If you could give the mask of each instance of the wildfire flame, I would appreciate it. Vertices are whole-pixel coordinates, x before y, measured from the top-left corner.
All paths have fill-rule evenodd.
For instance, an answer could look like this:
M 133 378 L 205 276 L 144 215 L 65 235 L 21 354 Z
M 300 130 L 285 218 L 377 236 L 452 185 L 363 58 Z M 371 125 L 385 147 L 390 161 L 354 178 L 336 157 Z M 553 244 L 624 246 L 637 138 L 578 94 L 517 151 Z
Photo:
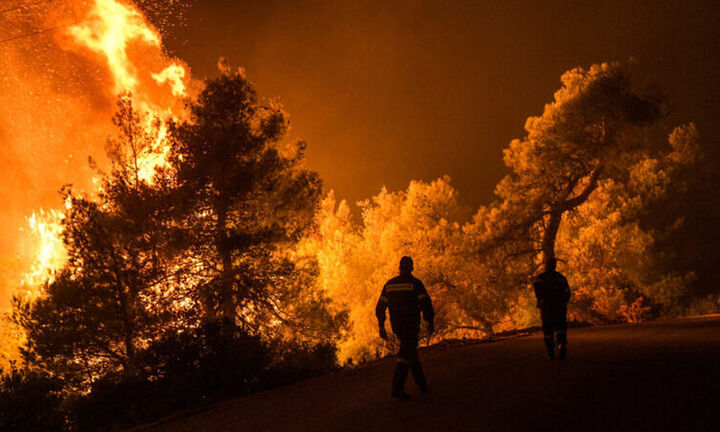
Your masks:
M 166 81 L 171 86 L 172 94 L 177 97 L 183 97 L 187 95 L 184 81 L 186 74 L 186 69 L 181 65 L 176 63 L 169 66 L 161 72 L 151 76 L 160 84 L 164 84 Z
M 140 176 L 147 181 L 151 180 L 157 167 L 166 163 L 168 120 L 182 116 L 182 102 L 187 97 L 190 75 L 186 67 L 179 60 L 167 58 L 162 49 L 162 38 L 158 31 L 149 23 L 135 4 L 122 0 L 92 0 L 82 16 L 77 16 L 78 22 L 59 31 L 56 38 L 62 49 L 85 56 L 90 55 L 93 62 L 106 67 L 110 77 L 107 81 L 105 90 L 114 98 L 126 93 L 133 94 L 133 104 L 143 118 L 146 131 L 153 136 L 153 144 L 140 153 Z M 52 281 L 53 275 L 66 263 L 66 253 L 61 239 L 63 210 L 40 210 L 34 212 L 26 219 L 35 242 L 33 260 L 23 278 L 23 286 L 27 296 L 39 293 L 39 286 L 48 280 Z M 78 8 L 76 2 L 67 0 L 68 6 Z
M 159 48 L 161 40 L 157 32 L 152 29 L 145 23 L 141 14 L 131 6 L 114 0 L 96 0 L 94 7 L 85 23 L 70 27 L 68 31 L 77 41 L 105 58 L 113 75 L 116 95 L 123 92 L 136 90 L 138 83 L 138 72 L 128 56 L 127 51 L 129 43 L 136 41 L 140 41 Z
M 23 284 L 28 287 L 35 287 L 47 281 L 52 282 L 55 272 L 65 262 L 65 251 L 60 237 L 61 233 L 61 223 L 64 217 L 64 214 L 55 210 L 51 210 L 47 212 L 41 209 L 37 212 L 33 212 L 31 216 L 27 218 L 28 225 L 32 234 L 37 237 L 37 246 L 35 260 L 30 269 L 25 275 Z M 33 294 L 29 292 L 26 294 Z

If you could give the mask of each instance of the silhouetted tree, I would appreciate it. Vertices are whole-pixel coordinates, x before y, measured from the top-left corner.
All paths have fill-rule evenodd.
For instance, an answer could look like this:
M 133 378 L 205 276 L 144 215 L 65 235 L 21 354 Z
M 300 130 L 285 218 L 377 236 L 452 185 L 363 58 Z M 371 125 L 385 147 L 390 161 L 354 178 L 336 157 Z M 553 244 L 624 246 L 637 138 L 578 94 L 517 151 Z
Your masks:
M 139 158 L 152 142 L 152 133 L 133 108 L 130 97 L 120 98 L 115 122 L 120 130 L 120 138 L 107 142 L 112 169 L 103 178 L 101 191 L 96 199 L 74 195 L 70 189 L 64 190 L 69 207 L 63 222 L 63 239 L 68 255 L 68 263 L 55 280 L 48 283 L 43 296 L 28 304 L 16 298 L 20 322 L 27 332 L 28 342 L 23 354 L 28 363 L 62 377 L 70 386 L 85 386 L 104 374 L 121 370 L 128 375 L 140 374 L 138 361 L 139 351 L 169 325 L 167 308 L 158 307 L 171 301 L 160 286 L 169 278 L 169 270 L 164 253 L 168 242 L 158 212 L 156 189 L 140 176 Z
M 486 261 L 491 256 L 498 265 L 488 267 L 496 283 L 509 283 L 522 288 L 544 259 L 554 257 L 559 247 L 567 264 L 566 272 L 578 295 L 570 305 L 576 318 L 586 320 L 620 318 L 619 307 L 633 303 L 641 294 L 652 302 L 672 303 L 692 278 L 691 274 L 658 265 L 663 252 L 652 247 L 653 243 L 673 228 L 686 212 L 669 213 L 652 224 L 646 223 L 650 214 L 673 188 L 671 184 L 683 181 L 683 176 L 692 170 L 697 158 L 697 137 L 692 126 L 676 128 L 667 140 L 659 137 L 659 121 L 664 114 L 665 104 L 656 93 L 642 91 L 633 80 L 627 64 L 613 63 L 573 69 L 562 76 L 562 89 L 557 91 L 553 102 L 546 105 L 542 116 L 528 118 L 526 125 L 527 136 L 521 140 L 513 140 L 505 151 L 505 162 L 513 171 L 498 184 L 496 192 L 502 200 L 478 211 L 474 222 L 466 231 L 476 237 L 476 248 Z M 526 317 L 532 306 L 521 289 L 514 294 L 519 300 L 517 311 Z
M 272 320 L 293 324 L 281 302 L 283 295 L 290 292 L 300 268 L 282 251 L 292 246 L 312 220 L 321 188 L 317 174 L 301 167 L 305 145 L 301 141 L 284 145 L 280 142 L 288 130 L 288 116 L 276 102 L 260 102 L 253 87 L 241 71 L 233 71 L 221 65 L 221 76 L 207 82 L 199 96 L 188 105 L 189 119 L 176 125 L 172 128 L 171 170 L 167 173 L 173 184 L 172 194 L 177 224 L 183 231 L 186 242 L 185 263 L 195 276 L 194 290 L 206 323 L 218 322 L 228 335 L 237 324 L 252 331 L 267 330 Z
M 639 132 L 639 128 L 653 124 L 663 115 L 663 107 L 657 95 L 642 92 L 632 81 L 627 65 L 616 63 L 592 65 L 589 69 L 577 68 L 567 72 L 562 77 L 562 88 L 555 93 L 553 102 L 546 105 L 542 116 L 528 118 L 525 127 L 527 135 L 523 140 L 513 140 L 505 151 L 505 162 L 513 171 L 497 185 L 497 194 L 507 202 L 513 212 L 508 233 L 498 233 L 500 239 L 516 230 L 523 235 L 538 235 L 537 242 L 544 259 L 555 257 L 555 241 L 563 216 L 585 202 L 604 178 L 617 178 L 627 171 L 635 161 L 646 156 L 651 149 L 648 143 Z
M 25 431 L 30 432 L 61 431 L 66 430 L 69 425 L 61 408 L 63 384 L 59 378 L 50 376 L 46 373 L 26 368 L 18 368 L 14 364 L 4 371 L 0 368 L 0 430 L 7 431 Z

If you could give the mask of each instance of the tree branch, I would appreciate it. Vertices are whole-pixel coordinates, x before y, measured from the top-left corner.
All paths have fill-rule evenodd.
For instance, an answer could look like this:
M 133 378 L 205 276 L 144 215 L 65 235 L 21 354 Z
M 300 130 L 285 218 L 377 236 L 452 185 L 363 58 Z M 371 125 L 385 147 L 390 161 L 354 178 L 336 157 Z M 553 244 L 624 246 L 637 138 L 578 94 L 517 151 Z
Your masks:
M 603 169 L 603 165 L 599 164 L 593 171 L 590 176 L 589 182 L 581 193 L 575 197 L 567 200 L 562 204 L 562 211 L 570 210 L 580 205 L 586 201 L 591 193 L 597 188 L 599 179 L 602 173 Z

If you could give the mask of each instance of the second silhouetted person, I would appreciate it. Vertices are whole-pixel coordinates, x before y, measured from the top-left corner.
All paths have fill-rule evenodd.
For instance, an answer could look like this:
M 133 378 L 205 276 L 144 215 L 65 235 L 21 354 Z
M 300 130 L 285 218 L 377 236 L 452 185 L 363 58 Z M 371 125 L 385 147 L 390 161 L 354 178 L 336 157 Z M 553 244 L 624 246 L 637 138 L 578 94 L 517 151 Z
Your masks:
M 551 359 L 555 359 L 555 350 L 557 347 L 559 359 L 563 360 L 566 356 L 567 344 L 567 307 L 571 294 L 567 279 L 560 273 L 556 271 L 556 259 L 553 257 L 546 259 L 544 272 L 537 276 L 533 283 L 538 307 L 540 309 L 544 339 L 548 355 Z

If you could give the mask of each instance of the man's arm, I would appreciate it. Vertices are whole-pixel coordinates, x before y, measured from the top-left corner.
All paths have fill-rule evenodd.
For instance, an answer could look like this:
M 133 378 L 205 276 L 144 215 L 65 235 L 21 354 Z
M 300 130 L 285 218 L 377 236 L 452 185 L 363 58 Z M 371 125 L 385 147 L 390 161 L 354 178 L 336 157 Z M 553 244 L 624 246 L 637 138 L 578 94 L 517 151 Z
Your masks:
M 416 287 L 418 303 L 422 311 L 423 318 L 428 324 L 428 328 L 430 333 L 434 333 L 434 311 L 431 299 L 423 283 L 418 280 Z
M 563 293 L 563 298 L 566 304 L 567 303 L 568 303 L 571 297 L 571 292 L 567 280 L 564 276 L 563 279 L 562 285 Z
M 378 321 L 379 330 L 379 334 L 382 339 L 387 340 L 388 338 L 385 328 L 386 314 L 386 310 L 388 306 L 389 301 L 386 292 L 385 287 L 383 287 L 380 297 L 377 302 L 376 307 L 375 313 Z

